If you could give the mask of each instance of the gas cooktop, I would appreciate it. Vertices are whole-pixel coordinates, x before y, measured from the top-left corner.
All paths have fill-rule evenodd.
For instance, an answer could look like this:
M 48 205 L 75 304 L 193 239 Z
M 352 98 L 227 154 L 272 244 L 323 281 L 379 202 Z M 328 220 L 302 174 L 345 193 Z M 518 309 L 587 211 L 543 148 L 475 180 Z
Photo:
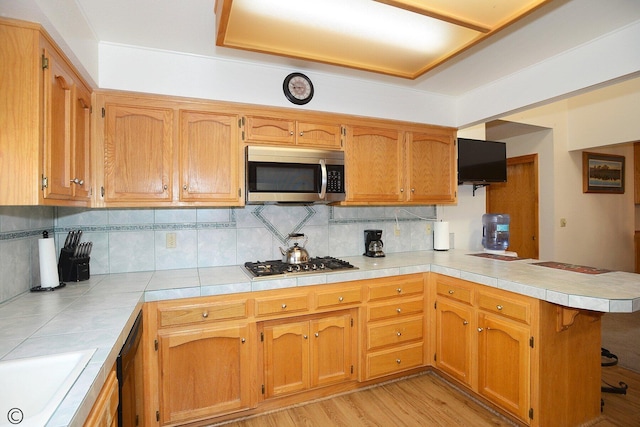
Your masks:
M 244 265 L 247 270 L 253 277 L 282 276 L 328 272 L 350 269 L 356 269 L 358 268 L 345 261 L 332 257 L 324 257 L 310 258 L 308 262 L 299 264 L 289 264 L 279 260 L 266 261 L 246 262 Z

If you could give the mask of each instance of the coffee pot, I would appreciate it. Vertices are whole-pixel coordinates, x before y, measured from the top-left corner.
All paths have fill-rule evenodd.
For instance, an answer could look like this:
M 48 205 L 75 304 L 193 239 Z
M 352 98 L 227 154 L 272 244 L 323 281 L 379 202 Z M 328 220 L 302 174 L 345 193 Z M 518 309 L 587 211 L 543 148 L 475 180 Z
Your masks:
M 382 230 L 372 229 L 364 230 L 365 250 L 364 255 L 370 257 L 384 257 L 385 255 L 382 249 L 384 245 L 381 239 L 382 234 Z

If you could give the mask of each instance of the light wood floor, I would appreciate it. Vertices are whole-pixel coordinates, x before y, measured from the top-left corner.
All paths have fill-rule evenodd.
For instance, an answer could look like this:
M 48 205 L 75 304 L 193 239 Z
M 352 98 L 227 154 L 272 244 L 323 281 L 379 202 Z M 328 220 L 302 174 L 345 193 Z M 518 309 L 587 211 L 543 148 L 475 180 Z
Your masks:
M 358 391 L 241 420 L 224 423 L 225 427 L 341 427 L 404 426 L 408 427 L 421 426 L 514 426 L 509 420 L 498 415 L 454 388 L 434 373 L 424 374 Z M 604 411 L 601 418 L 591 425 L 598 427 L 625 427 L 640 426 L 640 374 L 615 366 L 603 368 L 603 380 L 617 387 L 621 380 L 629 386 L 626 395 L 603 393 Z

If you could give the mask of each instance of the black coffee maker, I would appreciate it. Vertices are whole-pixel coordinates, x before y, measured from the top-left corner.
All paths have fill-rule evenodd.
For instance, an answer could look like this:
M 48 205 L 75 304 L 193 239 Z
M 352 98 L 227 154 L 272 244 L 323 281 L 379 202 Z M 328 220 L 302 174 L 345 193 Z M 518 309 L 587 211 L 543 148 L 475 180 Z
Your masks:
M 381 239 L 382 234 L 382 230 L 372 229 L 364 230 L 365 250 L 364 255 L 370 257 L 384 257 L 385 255 L 382 249 L 383 247 L 383 243 Z

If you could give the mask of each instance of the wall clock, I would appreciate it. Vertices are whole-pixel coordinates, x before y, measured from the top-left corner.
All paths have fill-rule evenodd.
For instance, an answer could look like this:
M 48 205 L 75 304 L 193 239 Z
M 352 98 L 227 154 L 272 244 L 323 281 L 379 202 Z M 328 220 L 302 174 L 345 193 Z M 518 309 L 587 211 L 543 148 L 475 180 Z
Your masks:
M 314 94 L 314 88 L 312 82 L 305 74 L 295 72 L 297 73 L 292 73 L 285 77 L 283 84 L 283 90 L 286 97 L 289 101 L 297 105 L 303 105 L 309 102 L 312 98 Z

